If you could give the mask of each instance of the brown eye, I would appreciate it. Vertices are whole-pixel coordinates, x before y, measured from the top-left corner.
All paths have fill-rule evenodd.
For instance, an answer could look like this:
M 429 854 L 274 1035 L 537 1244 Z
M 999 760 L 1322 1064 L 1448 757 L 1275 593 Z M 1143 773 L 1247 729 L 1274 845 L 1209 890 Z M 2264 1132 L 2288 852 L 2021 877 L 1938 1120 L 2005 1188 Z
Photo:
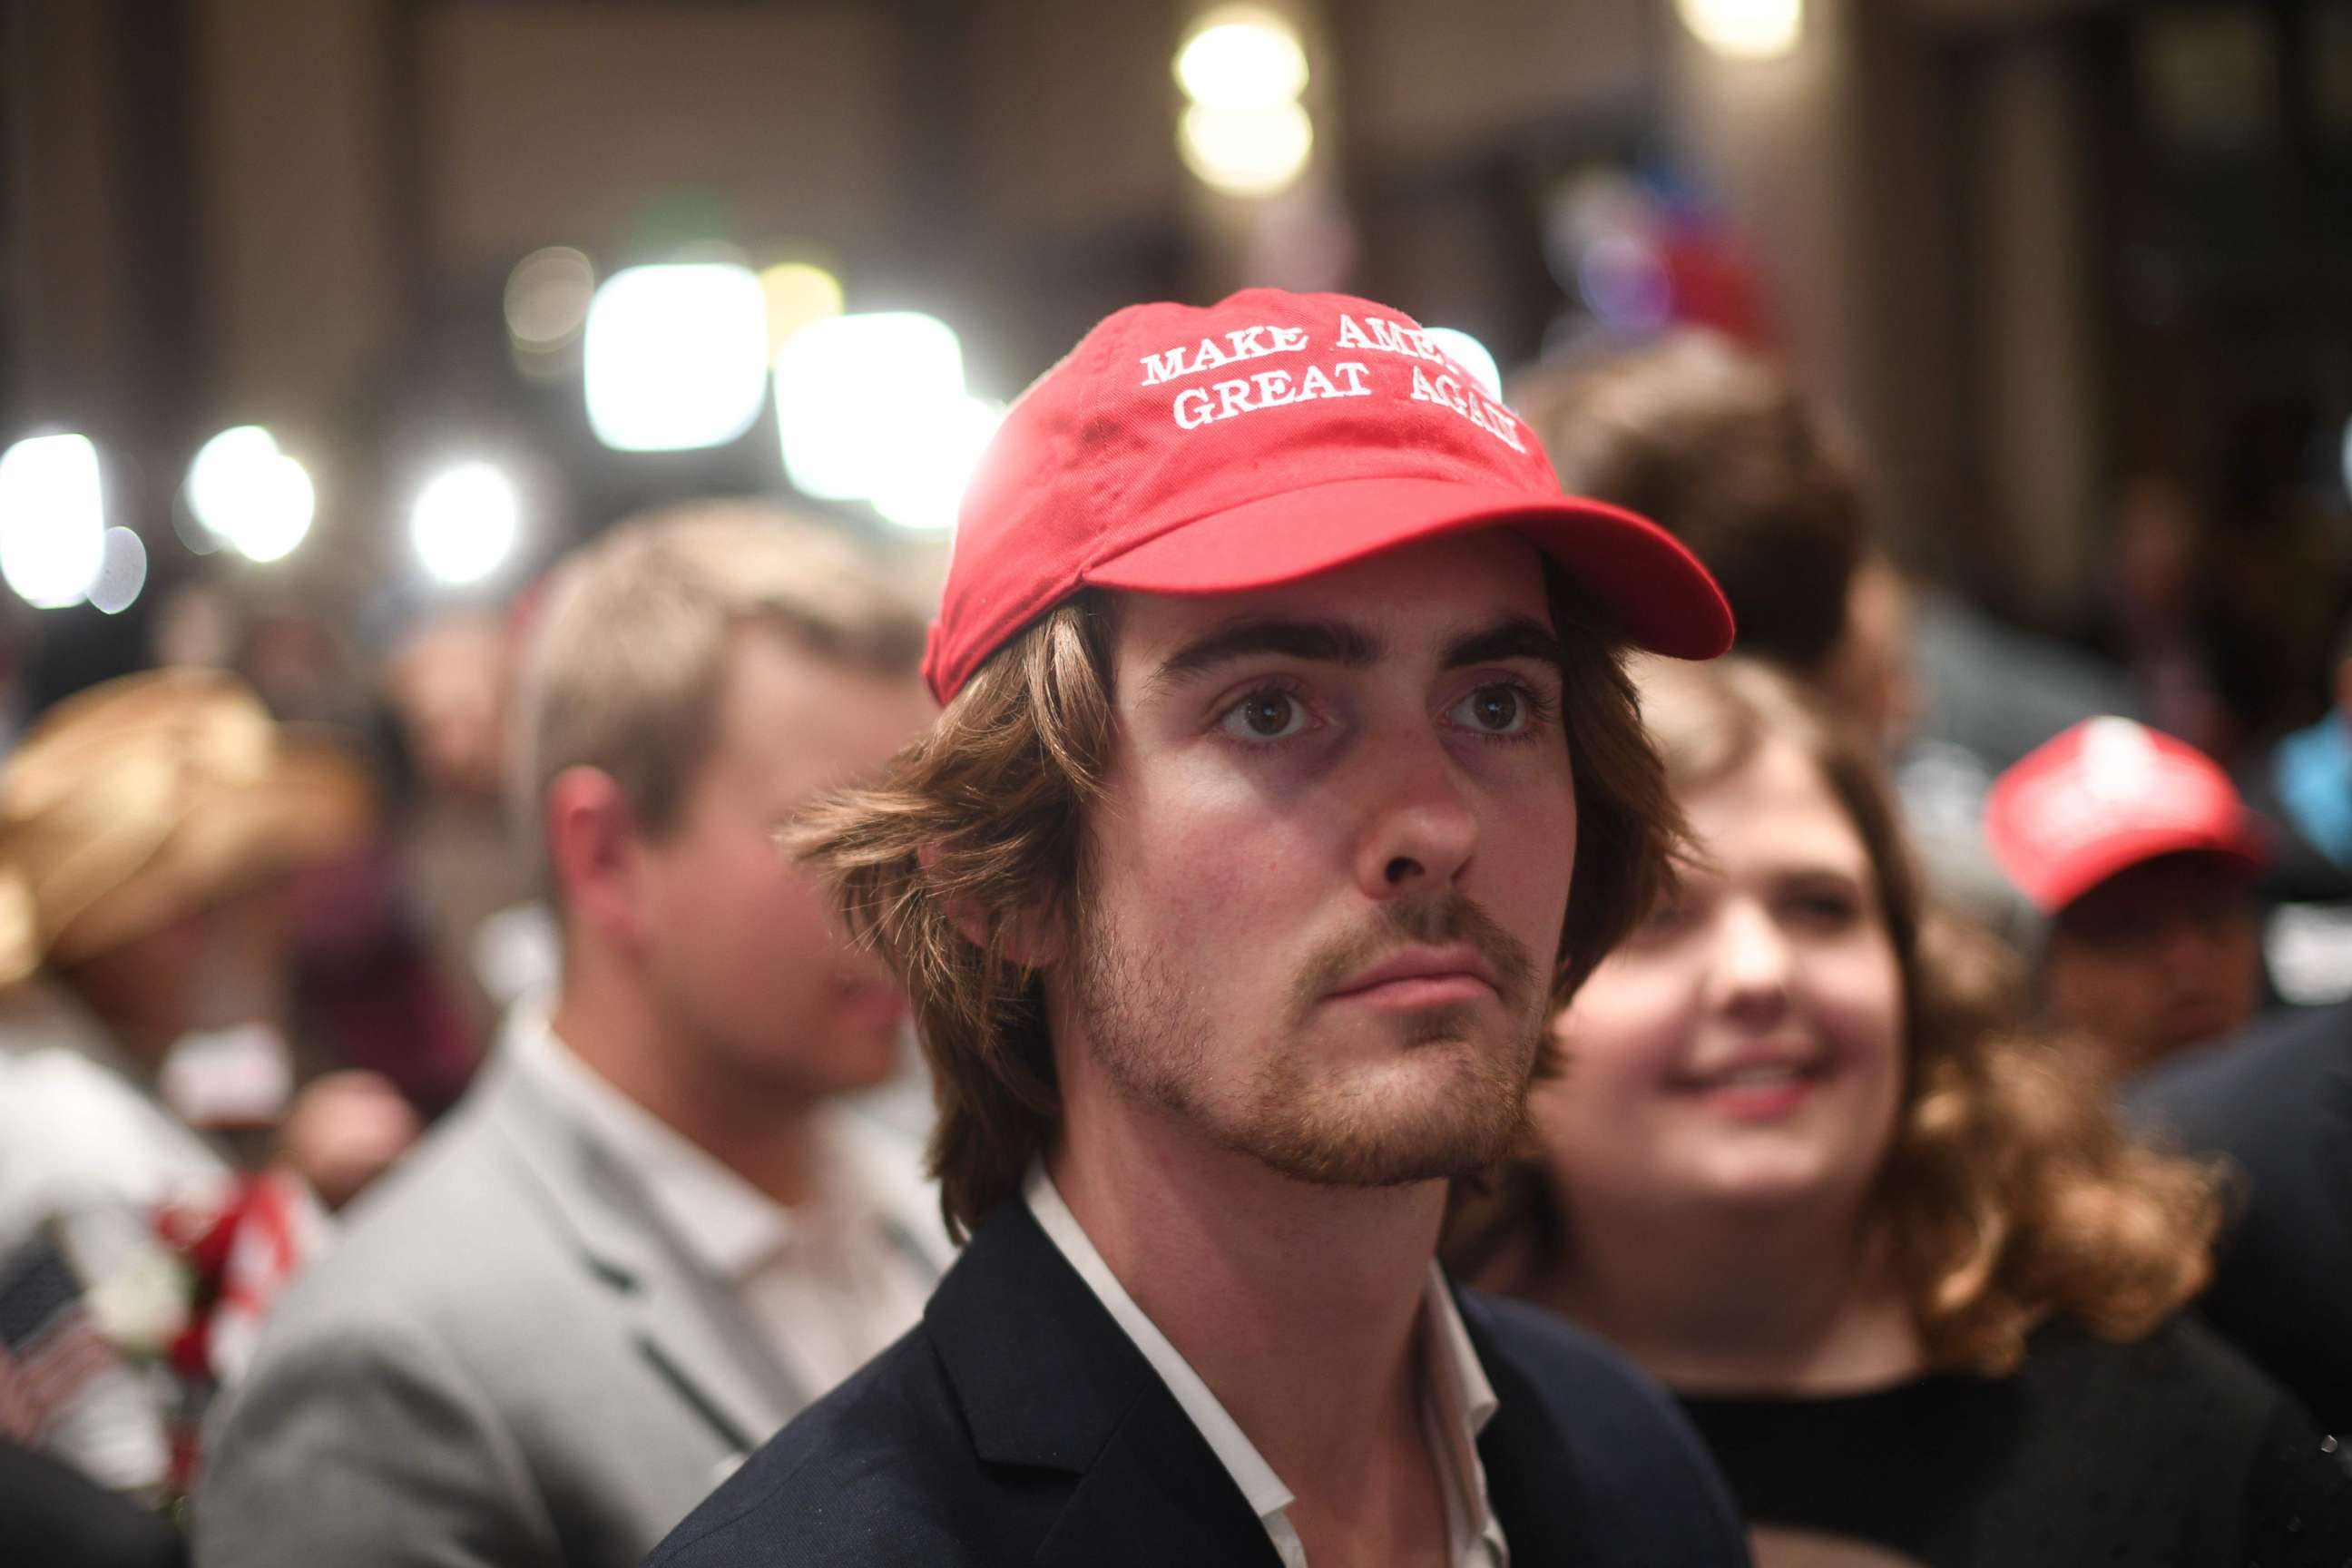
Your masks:
M 1250 693 L 1224 713 L 1220 725 L 1230 734 L 1247 740 L 1276 740 L 1286 738 L 1302 729 L 1305 712 L 1301 703 L 1289 693 L 1273 689 Z
M 1454 706 L 1451 715 L 1454 721 L 1480 733 L 1499 736 L 1517 734 L 1527 727 L 1531 710 L 1527 695 L 1514 685 L 1499 684 L 1479 688 Z

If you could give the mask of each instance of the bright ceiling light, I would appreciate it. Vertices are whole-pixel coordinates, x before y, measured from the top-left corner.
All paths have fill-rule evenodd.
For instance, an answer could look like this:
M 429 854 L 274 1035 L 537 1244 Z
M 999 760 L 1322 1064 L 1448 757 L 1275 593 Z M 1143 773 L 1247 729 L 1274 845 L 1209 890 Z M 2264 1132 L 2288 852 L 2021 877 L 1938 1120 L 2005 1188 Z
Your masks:
M 97 448 L 85 436 L 66 434 L 21 439 L 0 456 L 0 578 L 30 605 L 42 608 L 63 608 L 84 601 L 103 567 L 105 552 L 102 490 Z
M 624 451 L 685 450 L 725 445 L 741 436 L 758 417 L 767 379 L 766 303 L 760 280 L 749 268 L 730 263 L 706 262 L 636 267 L 616 273 L 595 291 L 586 320 L 583 362 L 588 419 L 600 442 Z
M 471 461 L 446 468 L 423 485 L 413 504 L 410 523 L 412 543 L 427 573 L 436 581 L 454 587 L 478 584 L 494 574 L 510 557 L 520 536 L 520 505 L 513 485 L 501 471 L 488 462 Z
M 811 322 L 784 343 L 775 360 L 774 383 L 778 427 L 787 474 L 803 495 L 823 500 L 862 500 L 874 496 L 908 458 L 916 431 L 952 426 L 954 416 L 942 412 L 966 396 L 960 339 L 945 322 L 921 312 L 903 311 L 845 315 Z
M 1500 402 L 1502 395 L 1502 384 L 1499 367 L 1493 354 L 1476 338 L 1460 330 L 1443 327 L 1424 328 L 1426 334 L 1444 354 L 1475 377 L 1487 396 Z
M 249 506 L 232 520 L 226 533 L 229 543 L 254 563 L 271 563 L 287 557 L 308 537 L 315 514 L 315 489 L 306 468 L 294 458 L 281 453 L 257 473 Z
M 101 568 L 88 593 L 89 603 L 107 615 L 118 615 L 128 609 L 138 599 L 147 581 L 149 562 L 143 542 L 135 531 L 119 526 L 105 530 Z
M 248 425 L 226 429 L 205 443 L 193 460 L 184 490 L 190 512 L 217 539 L 226 540 L 234 518 L 247 501 L 280 450 L 275 438 L 265 427 Z
M 930 407 L 918 427 L 909 430 L 901 459 L 886 469 L 869 498 L 874 510 L 887 521 L 911 531 L 943 531 L 955 527 L 961 497 L 971 472 L 1004 417 L 1004 408 L 992 401 L 969 395 Z
M 1698 40 L 1721 56 L 1745 59 L 1765 59 L 1783 57 L 1792 52 L 1803 36 L 1804 0 L 1676 0 L 1683 23 Z
M 271 433 L 260 426 L 242 426 L 225 430 L 206 442 L 193 460 L 184 490 L 189 512 L 209 535 L 236 548 L 252 561 L 266 563 L 284 559 L 308 536 L 315 513 L 315 490 L 308 472 L 299 461 L 282 452 Z
M 1181 46 L 1173 65 L 1176 79 L 1192 103 L 1213 108 L 1265 109 L 1294 101 L 1305 89 L 1309 76 L 1307 58 L 1295 29 L 1281 16 L 1252 5 L 1223 6 L 1203 16 Z
M 1239 110 L 1194 103 L 1184 110 L 1180 126 L 1180 151 L 1188 168 L 1197 178 L 1216 190 L 1236 196 L 1261 197 L 1276 194 L 1294 183 L 1307 164 L 1315 135 L 1308 112 L 1295 101 Z

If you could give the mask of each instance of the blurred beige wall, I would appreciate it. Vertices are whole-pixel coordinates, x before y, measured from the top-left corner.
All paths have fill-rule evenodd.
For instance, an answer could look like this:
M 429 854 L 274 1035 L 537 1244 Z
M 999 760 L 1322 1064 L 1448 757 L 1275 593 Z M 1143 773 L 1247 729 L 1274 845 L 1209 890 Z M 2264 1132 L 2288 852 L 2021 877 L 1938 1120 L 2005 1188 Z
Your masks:
M 1628 100 L 1642 92 L 1646 81 L 1645 41 L 1657 9 L 1654 0 L 1487 0 L 1436 5 L 1421 0 L 1356 0 L 1330 9 L 1352 36 L 1343 43 L 1352 78 L 1347 86 L 1351 132 L 1366 154 L 1410 166 L 1464 148 L 1486 143 L 1582 107 Z
M 889 238 L 907 190 L 908 153 L 898 32 L 889 8 L 841 0 L 782 6 L 639 7 L 563 5 L 438 5 L 430 10 L 422 36 L 423 180 L 429 197 L 428 259 L 442 276 L 500 275 L 522 256 L 547 244 L 579 244 L 604 257 L 625 247 L 646 205 L 668 192 L 705 190 L 723 197 L 739 237 L 811 235 L 847 246 Z

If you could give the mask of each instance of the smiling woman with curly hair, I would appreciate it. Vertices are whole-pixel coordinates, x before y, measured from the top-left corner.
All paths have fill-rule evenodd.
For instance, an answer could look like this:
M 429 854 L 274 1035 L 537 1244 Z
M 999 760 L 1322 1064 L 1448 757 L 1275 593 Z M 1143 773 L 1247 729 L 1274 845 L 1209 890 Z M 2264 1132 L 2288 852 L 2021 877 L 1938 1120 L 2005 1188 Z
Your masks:
M 2337 1563 L 2352 1556 L 2352 1485 L 2317 1429 L 2284 1393 L 2176 1312 L 2205 1282 L 2224 1194 L 2217 1172 L 2131 1142 L 2056 1044 L 2013 1028 L 2015 980 L 2002 949 L 1926 915 L 1885 778 L 1866 743 L 1822 715 L 1781 676 L 1738 664 L 1647 670 L 1643 703 L 1698 851 L 1673 892 L 1589 979 L 1557 1024 L 1568 1070 L 1537 1095 L 1538 1136 L 1527 1157 L 1457 1204 L 1448 1241 L 1455 1268 L 1564 1311 L 1615 1339 L 1680 1394 L 1755 1525 L 1760 1563 L 1819 1563 L 1822 1551 L 1870 1549 L 1901 1563 L 1945 1565 Z

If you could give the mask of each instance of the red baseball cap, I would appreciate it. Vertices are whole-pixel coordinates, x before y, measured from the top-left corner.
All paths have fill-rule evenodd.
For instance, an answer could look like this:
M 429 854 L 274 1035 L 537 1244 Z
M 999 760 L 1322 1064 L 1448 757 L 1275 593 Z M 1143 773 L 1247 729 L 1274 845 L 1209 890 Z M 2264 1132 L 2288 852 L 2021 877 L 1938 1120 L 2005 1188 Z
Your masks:
M 2030 900 L 2045 912 L 2055 912 L 2124 869 L 2160 856 L 2185 851 L 2216 852 L 2258 871 L 2269 859 L 2263 832 L 2221 767 L 2194 747 L 2126 719 L 2103 716 L 2076 724 L 2021 759 L 1994 781 L 1986 804 L 1985 830 L 1993 857 Z
M 1356 298 L 1255 289 L 1204 309 L 1160 302 L 1124 309 L 1099 324 L 1016 402 L 980 462 L 963 500 L 940 616 L 931 627 L 924 676 L 942 703 L 1024 626 L 1082 585 L 1171 595 L 1231 593 L 1297 581 L 1409 542 L 1491 526 L 1507 526 L 1559 562 L 1617 617 L 1617 629 L 1638 646 L 1686 658 L 1714 658 L 1731 645 L 1734 621 L 1719 589 L 1691 552 L 1655 525 L 1612 506 L 1566 497 L 1535 436 L 1398 311 Z

